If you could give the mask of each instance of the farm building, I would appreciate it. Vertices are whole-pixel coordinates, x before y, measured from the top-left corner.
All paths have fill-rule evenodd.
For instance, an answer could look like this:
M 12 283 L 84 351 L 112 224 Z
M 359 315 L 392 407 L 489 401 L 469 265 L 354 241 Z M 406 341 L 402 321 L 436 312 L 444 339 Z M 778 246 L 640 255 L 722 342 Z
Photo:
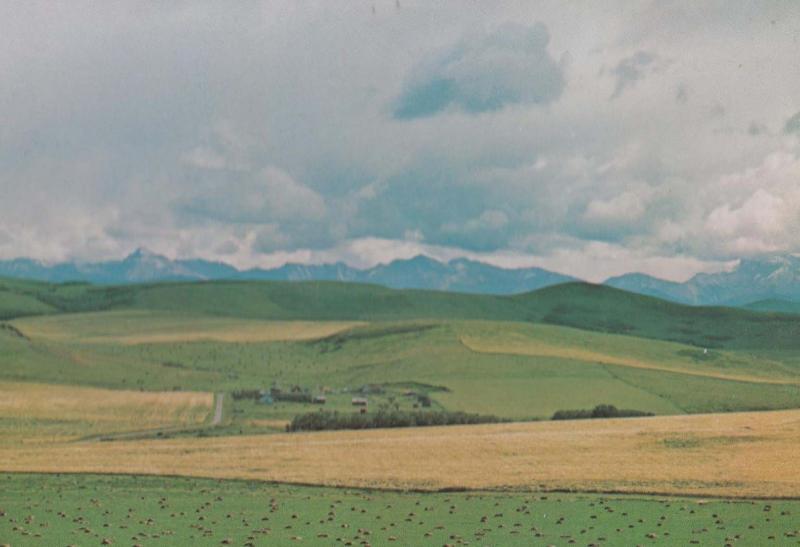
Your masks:
M 323 404 L 323 406 L 326 402 L 326 397 L 322 395 L 313 396 L 312 403 L 317 404 Z
M 363 406 L 361 407 L 367 406 L 368 402 L 369 401 L 365 398 L 359 397 L 353 397 L 351 400 L 352 405 L 355 406 Z
M 264 393 L 259 399 L 259 403 L 261 404 L 265 404 L 270 405 L 274 403 L 274 400 L 271 394 L 267 393 Z

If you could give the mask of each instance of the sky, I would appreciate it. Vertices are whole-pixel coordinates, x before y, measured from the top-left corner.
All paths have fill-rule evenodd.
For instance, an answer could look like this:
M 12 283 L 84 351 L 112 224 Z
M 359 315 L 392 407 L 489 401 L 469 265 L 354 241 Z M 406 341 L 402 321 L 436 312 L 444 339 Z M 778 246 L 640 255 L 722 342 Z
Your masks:
M 0 2 L 0 258 L 29 257 L 48 261 L 117 259 L 142 246 L 173 258 L 202 257 L 245 267 L 343 261 L 360 268 L 422 253 L 444 260 L 465 256 L 508 267 L 539 266 L 595 281 L 635 270 L 679 281 L 699 272 L 726 269 L 738 258 L 800 252 L 800 7 L 795 1 L 496 1 L 296 0 L 264 2 Z

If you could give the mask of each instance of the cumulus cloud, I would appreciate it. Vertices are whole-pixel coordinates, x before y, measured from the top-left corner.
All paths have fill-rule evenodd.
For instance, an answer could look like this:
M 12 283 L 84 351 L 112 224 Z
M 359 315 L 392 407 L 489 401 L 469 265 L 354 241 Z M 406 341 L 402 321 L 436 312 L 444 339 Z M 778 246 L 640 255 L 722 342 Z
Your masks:
M 718 190 L 727 193 L 727 199 L 709 211 L 701 228 L 695 236 L 698 242 L 702 242 L 708 247 L 716 247 L 719 254 L 726 254 L 731 257 L 780 252 L 787 249 L 793 249 L 800 231 L 800 218 L 796 215 L 800 207 L 800 188 L 796 185 L 800 177 L 800 159 L 795 152 L 782 151 L 768 155 L 760 165 L 724 177 L 719 181 Z
M 608 223 L 625 222 L 639 219 L 645 212 L 645 204 L 644 200 L 645 196 L 632 192 L 625 192 L 608 200 L 595 199 L 590 201 L 583 216 L 586 221 L 600 223 Z
M 743 203 L 737 207 L 733 207 L 729 204 L 724 204 L 712 210 L 707 219 L 706 224 L 707 229 L 717 234 L 728 238 L 732 236 L 739 238 L 746 236 L 755 241 L 760 237 L 773 237 L 781 232 L 784 227 L 785 219 L 782 218 L 785 208 L 784 200 L 763 189 L 758 189 Z
M 300 221 L 320 221 L 327 215 L 327 208 L 324 197 L 296 180 L 285 171 L 274 166 L 268 166 L 254 174 L 235 179 L 229 173 L 221 179 L 214 179 L 204 187 L 186 199 L 180 198 L 174 206 L 180 211 L 212 219 L 236 223 L 265 223 L 277 221 L 295 222 Z
M 123 3 L 106 3 L 87 10 L 70 5 L 0 6 L 0 192 L 0 257 L 107 259 L 143 245 L 163 254 L 223 259 L 244 267 L 294 261 L 344 260 L 356 264 L 426 252 L 438 257 L 472 256 L 509 265 L 538 264 L 577 274 L 647 268 L 675 276 L 747 254 L 800 251 L 796 215 L 800 122 L 790 102 L 800 85 L 793 32 L 800 17 L 788 4 L 740 2 L 685 4 L 652 3 L 640 10 L 623 9 L 625 3 L 547 3 L 536 6 L 500 1 L 469 11 L 453 3 L 404 0 L 402 10 L 371 10 L 368 5 L 278 0 L 227 5 L 176 3 L 132 10 Z
M 396 100 L 393 113 L 397 119 L 411 119 L 432 116 L 452 107 L 472 114 L 494 111 L 511 104 L 546 104 L 557 100 L 566 85 L 562 69 L 548 51 L 549 33 L 545 24 L 537 23 L 529 27 L 515 24 L 507 24 L 488 34 L 483 33 L 463 39 L 454 46 L 436 54 L 434 58 L 423 61 L 412 72 L 400 97 Z

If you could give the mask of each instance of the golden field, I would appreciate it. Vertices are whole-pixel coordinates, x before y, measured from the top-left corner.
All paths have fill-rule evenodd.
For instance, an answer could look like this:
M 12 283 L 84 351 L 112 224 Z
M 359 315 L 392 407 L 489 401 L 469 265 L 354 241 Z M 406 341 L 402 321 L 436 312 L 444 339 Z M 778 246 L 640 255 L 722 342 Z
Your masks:
M 460 339 L 463 345 L 472 351 L 480 353 L 506 355 L 516 355 L 534 357 L 552 357 L 568 359 L 578 362 L 625 367 L 656 371 L 676 373 L 707 378 L 751 383 L 781 385 L 800 385 L 800 378 L 774 378 L 739 372 L 724 372 L 702 367 L 689 368 L 686 362 L 672 362 L 668 360 L 631 357 L 630 354 L 617 354 L 572 346 L 556 344 L 541 340 L 519 337 L 510 337 L 500 340 L 490 340 L 473 337 L 463 336 Z
M 202 424 L 210 413 L 213 401 L 213 394 L 200 392 L 152 392 L 113 390 L 86 387 L 14 382 L 0 382 L 0 440 L 2 444 L 13 445 L 20 443 L 54 443 L 73 440 L 77 437 L 106 433 L 192 426 Z
M 13 324 L 29 338 L 36 340 L 108 344 L 144 344 L 206 341 L 225 342 L 260 342 L 312 340 L 329 336 L 366 323 L 343 321 L 276 321 L 180 314 L 180 313 L 128 310 L 80 314 L 70 314 L 19 319 Z
M 298 483 L 429 490 L 451 488 L 543 490 L 559 489 L 754 497 L 800 497 L 800 475 L 797 471 L 797 456 L 800 452 L 800 410 L 785 411 L 558 422 L 545 422 L 415 429 L 323 432 L 319 433 L 110 442 L 54 443 L 49 447 L 0 446 L 0 471 L 65 472 L 155 474 L 226 478 L 241 478 Z

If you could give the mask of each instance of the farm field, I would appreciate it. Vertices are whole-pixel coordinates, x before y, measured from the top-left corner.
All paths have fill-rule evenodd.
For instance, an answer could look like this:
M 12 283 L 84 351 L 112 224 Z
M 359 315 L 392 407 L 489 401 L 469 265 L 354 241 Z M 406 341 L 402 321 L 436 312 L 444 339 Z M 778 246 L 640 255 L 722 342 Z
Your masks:
M 263 342 L 297 340 L 309 340 L 323 338 L 363 324 L 358 322 L 312 321 L 284 321 L 242 320 L 226 317 L 132 310 L 113 312 L 101 312 L 21 319 L 14 324 L 29 337 L 46 340 L 104 344 L 147 344 L 204 341 L 231 342 Z
M 148 392 L 113 390 L 83 387 L 11 382 L 0 382 L 0 446 L 24 446 L 72 441 L 79 438 L 103 434 L 145 430 L 182 428 L 202 425 L 209 417 L 213 400 L 212 393 L 192 392 Z
M 381 385 L 383 393 L 369 395 L 375 405 L 392 405 L 410 409 L 414 400 L 402 395 L 411 391 L 429 396 L 435 408 L 490 414 L 512 419 L 547 419 L 556 411 L 608 404 L 661 414 L 793 408 L 800 399 L 800 369 L 791 352 L 779 354 L 758 350 L 705 349 L 678 343 L 588 331 L 564 326 L 498 321 L 457 321 L 427 320 L 362 323 L 317 321 L 269 321 L 142 311 L 124 311 L 30 317 L 9 322 L 9 329 L 0 329 L 0 351 L 6 356 L 0 377 L 18 381 L 78 384 L 117 389 L 208 391 L 259 390 L 274 386 L 299 386 L 317 394 L 325 390 L 329 409 L 348 410 L 351 395 L 363 385 Z M 289 419 L 316 406 L 282 402 L 266 408 L 248 401 L 235 401 L 231 415 L 243 432 L 257 432 L 257 422 Z
M 507 424 L 262 435 L 80 443 L 54 443 L 49 446 L 0 446 L 0 471 L 149 474 L 221 478 L 235 478 L 337 486 L 432 490 L 460 488 L 535 491 L 564 490 L 747 497 L 800 497 L 800 477 L 796 472 L 797 439 L 800 435 L 800 410 L 769 412 Z
M 8 313 L 0 323 L 0 474 L 0 544 L 46 544 L 53 536 L 73 542 L 219 544 L 223 541 L 277 544 L 351 542 L 414 544 L 642 544 L 793 544 L 798 523 L 790 516 L 800 508 L 795 501 L 746 501 L 757 498 L 800 498 L 800 479 L 794 471 L 800 433 L 800 321 L 796 316 L 719 308 L 689 308 L 605 288 L 574 283 L 514 297 L 486 297 L 335 284 L 211 283 L 113 287 L 15 282 L 2 286 L 0 304 Z M 367 398 L 369 413 L 425 409 L 490 414 L 511 423 L 426 428 L 284 433 L 293 417 L 320 410 L 354 413 L 353 397 Z M 657 414 L 650 418 L 550 421 L 554 411 L 589 409 L 602 404 Z M 312 404 L 312 396 L 325 396 L 325 404 Z M 33 487 L 53 495 L 27 494 Z M 707 500 L 660 497 L 703 496 Z
M 476 544 L 501 545 L 722 545 L 729 543 L 746 546 L 798 544 L 797 519 L 800 501 L 731 501 L 581 494 L 475 493 L 405 493 L 276 485 L 255 482 L 145 477 L 0 474 L 0 540 L 15 545 L 94 545 L 108 539 L 116 545 L 219 545 L 225 542 L 235 545 L 329 545 L 333 544 L 412 545 Z

